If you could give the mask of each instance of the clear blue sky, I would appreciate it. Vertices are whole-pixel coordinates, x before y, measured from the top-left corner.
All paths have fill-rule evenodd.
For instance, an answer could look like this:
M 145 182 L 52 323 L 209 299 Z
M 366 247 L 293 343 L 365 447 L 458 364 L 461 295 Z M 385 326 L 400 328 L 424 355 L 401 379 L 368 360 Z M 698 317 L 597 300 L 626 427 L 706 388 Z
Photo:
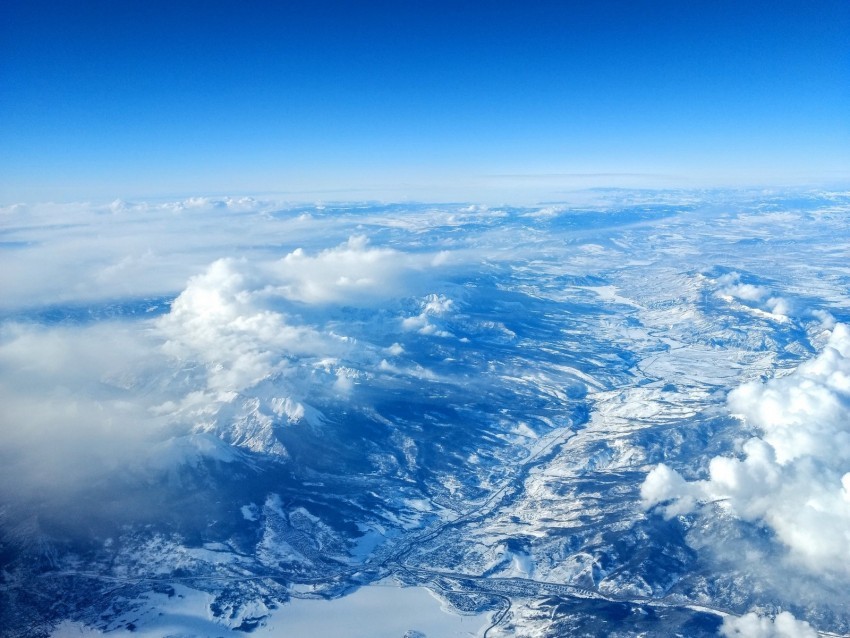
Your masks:
M 571 181 L 579 174 L 615 184 L 633 178 L 648 184 L 724 184 L 850 181 L 850 4 L 847 0 L 773 1 L 727 0 L 447 2 L 209 1 L 109 0 L 3 0 L 0 4 L 0 203 L 184 194 L 371 189 L 420 187 L 418 199 L 449 184 L 481 188 L 511 180 Z

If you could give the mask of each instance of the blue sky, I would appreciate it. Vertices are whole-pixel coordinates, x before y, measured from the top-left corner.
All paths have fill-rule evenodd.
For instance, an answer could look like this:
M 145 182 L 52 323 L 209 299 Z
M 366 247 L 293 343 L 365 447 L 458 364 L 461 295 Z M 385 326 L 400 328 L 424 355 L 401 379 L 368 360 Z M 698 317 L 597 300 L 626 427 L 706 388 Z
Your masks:
M 792 183 L 848 183 L 850 174 L 850 4 L 844 0 L 813 2 L 648 1 L 576 2 L 184 2 L 3 0 L 0 13 L 0 202 L 148 197 L 194 194 L 287 193 L 294 198 L 318 193 L 424 199 L 466 196 L 518 184 L 549 191 L 587 185 L 778 185 Z

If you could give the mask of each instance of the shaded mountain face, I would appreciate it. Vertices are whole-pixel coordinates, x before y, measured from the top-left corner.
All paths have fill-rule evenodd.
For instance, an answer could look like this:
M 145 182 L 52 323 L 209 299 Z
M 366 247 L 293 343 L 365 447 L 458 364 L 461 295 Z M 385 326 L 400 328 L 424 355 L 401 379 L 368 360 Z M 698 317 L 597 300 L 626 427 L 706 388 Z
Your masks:
M 848 449 L 848 255 L 847 195 L 828 193 L 763 194 L 598 191 L 583 203 L 527 208 L 426 205 L 291 207 L 248 199 L 56 209 L 10 208 L 0 258 L 15 276 L 1 305 L 0 345 L 0 628 L 8 636 L 54 636 L 85 632 L 215 635 L 260 630 L 282 634 L 301 599 L 339 601 L 377 584 L 425 587 L 482 635 L 735 635 L 755 631 L 850 631 L 843 595 L 850 577 L 840 557 L 846 549 Z

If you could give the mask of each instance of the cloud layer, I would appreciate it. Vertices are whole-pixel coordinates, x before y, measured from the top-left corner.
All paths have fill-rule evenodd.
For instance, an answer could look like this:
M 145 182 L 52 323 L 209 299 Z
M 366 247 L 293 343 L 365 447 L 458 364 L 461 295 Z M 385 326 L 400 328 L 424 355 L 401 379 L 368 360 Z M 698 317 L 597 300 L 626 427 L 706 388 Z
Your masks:
M 54 521 L 105 522 L 160 520 L 189 486 L 217 489 L 233 515 L 278 487 L 308 496 L 333 525 L 384 520 L 392 530 L 425 524 L 426 515 L 470 511 L 510 482 L 510 495 L 421 550 L 420 559 L 447 542 L 466 574 L 478 551 L 500 539 L 530 561 L 527 571 L 623 597 L 683 596 L 675 612 L 690 616 L 688 603 L 765 614 L 726 619 L 726 635 L 809 635 L 807 625 L 778 610 L 789 608 L 822 626 L 843 632 L 850 497 L 848 386 L 850 347 L 847 322 L 846 246 L 823 239 L 846 235 L 846 207 L 816 218 L 794 213 L 783 218 L 698 211 L 678 194 L 641 194 L 637 204 L 620 192 L 603 214 L 601 192 L 579 210 L 562 203 L 534 209 L 415 205 L 291 206 L 252 200 L 194 198 L 172 203 L 16 207 L 2 212 L 0 328 L 0 523 L 40 519 L 52 508 Z M 641 488 L 645 504 L 669 516 L 699 511 L 723 516 L 693 517 L 687 535 L 645 517 L 633 498 L 647 457 L 671 459 L 651 472 Z M 729 454 L 712 459 L 704 476 L 682 475 L 672 469 L 718 454 L 731 436 L 744 436 Z M 776 235 L 795 249 L 775 273 Z M 201 502 L 195 532 L 221 518 Z M 791 373 L 788 367 L 822 349 L 822 354 Z M 525 482 L 523 458 L 536 465 Z M 743 384 L 740 380 L 772 377 L 771 382 Z M 226 525 L 211 532 L 228 539 Z
M 716 501 L 743 520 L 760 522 L 771 529 L 793 558 L 810 570 L 850 573 L 850 447 L 850 328 L 840 323 L 833 330 L 827 345 L 819 356 L 801 365 L 791 374 L 762 383 L 752 382 L 737 388 L 727 397 L 730 410 L 759 433 L 743 443 L 739 457 L 717 456 L 710 461 L 708 480 L 688 482 L 666 465 L 659 465 L 650 472 L 640 490 L 646 507 L 660 506 L 666 517 L 690 512 L 701 503 Z
M 360 304 L 375 298 L 385 298 L 394 292 L 398 292 L 406 271 L 411 268 L 426 265 L 429 258 L 417 259 L 393 249 L 370 247 L 368 238 L 364 235 L 356 235 L 349 238 L 344 244 L 309 255 L 302 249 L 297 249 L 269 267 L 269 273 L 276 282 L 271 284 L 273 292 L 289 300 L 310 303 L 344 302 Z
M 786 317 L 793 316 L 796 312 L 793 302 L 788 299 L 773 293 L 770 287 L 742 282 L 740 273 L 731 272 L 721 276 L 717 279 L 718 289 L 717 294 L 726 299 L 736 299 L 742 301 L 751 306 L 778 317 Z
M 309 327 L 289 325 L 284 314 L 270 310 L 262 302 L 269 296 L 257 288 L 265 284 L 251 281 L 248 264 L 229 259 L 215 261 L 203 274 L 191 278 L 186 288 L 171 305 L 171 311 L 156 322 L 165 339 L 164 351 L 178 360 L 200 362 L 206 367 L 209 389 L 216 391 L 241 391 L 281 370 L 288 356 L 308 354 L 324 355 L 330 350 L 328 340 Z
M 48 486 L 63 485 L 71 491 L 121 470 L 167 472 L 170 467 L 205 457 L 222 460 L 227 456 L 205 436 L 211 435 L 252 450 L 285 455 L 273 433 L 275 425 L 319 418 L 309 404 L 313 392 L 346 400 L 365 367 L 378 367 L 386 354 L 383 347 L 349 338 L 335 321 L 328 322 L 330 308 L 393 303 L 426 286 L 432 271 L 445 261 L 441 253 L 411 252 L 371 246 L 366 235 L 357 234 L 334 246 L 312 250 L 297 248 L 284 254 L 216 259 L 188 281 L 163 315 L 149 318 L 47 325 L 12 321 L 0 324 L 0 399 L 5 407 L 0 429 L 4 462 L 1 475 L 9 498 L 22 498 Z M 220 209 L 230 213 L 230 204 L 191 200 L 172 214 Z M 423 318 L 444 312 L 452 302 L 436 296 L 423 302 Z M 32 299 L 53 294 L 49 285 L 33 292 Z M 129 214 L 124 204 L 107 214 Z M 389 353 L 395 357 L 404 351 L 398 343 Z M 273 381 L 275 387 L 257 388 Z
M 728 638 L 740 637 L 745 638 L 817 638 L 818 634 L 808 622 L 798 620 L 788 612 L 781 612 L 773 619 L 750 612 L 742 617 L 726 617 L 719 633 Z

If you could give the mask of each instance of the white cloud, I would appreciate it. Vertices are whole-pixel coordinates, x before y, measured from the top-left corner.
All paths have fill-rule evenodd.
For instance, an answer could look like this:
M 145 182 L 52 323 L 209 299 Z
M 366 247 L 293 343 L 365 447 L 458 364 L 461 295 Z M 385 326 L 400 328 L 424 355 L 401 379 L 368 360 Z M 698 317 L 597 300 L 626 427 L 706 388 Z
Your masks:
M 0 426 L 0 480 L 9 492 L 26 494 L 60 484 L 74 490 L 118 471 L 166 471 L 166 466 L 202 458 L 225 459 L 215 442 L 286 456 L 273 431 L 281 423 L 321 423 L 322 415 L 309 401 L 320 384 L 323 396 L 345 400 L 366 377 L 362 368 L 379 365 L 384 349 L 341 335 L 339 323 L 329 324 L 323 307 L 330 304 L 367 305 L 420 294 L 434 268 L 449 261 L 444 253 L 408 252 L 371 246 L 366 235 L 350 235 L 352 223 L 334 221 L 331 234 L 323 232 L 329 222 L 300 214 L 278 216 L 273 205 L 253 200 L 195 198 L 171 204 L 135 204 L 117 201 L 107 206 L 19 207 L 5 211 L 9 240 L 22 246 L 0 252 L 4 304 L 17 309 L 42 303 L 60 306 L 64 303 L 181 290 L 167 313 L 152 319 L 101 321 L 80 325 L 0 324 L 0 401 L 4 405 Z M 289 230 L 288 243 L 301 239 L 317 248 L 292 250 L 282 258 L 271 251 Z M 436 297 L 425 303 L 427 313 L 443 313 L 452 302 Z M 241 259 L 208 259 L 223 252 L 247 255 Z M 265 246 L 261 251 L 233 248 L 236 242 Z M 400 343 L 385 350 L 394 357 L 405 353 Z M 69 226 L 56 231 L 58 213 Z M 318 306 L 312 315 L 303 304 Z
M 421 310 L 420 314 L 408 317 L 402 319 L 402 328 L 407 331 L 415 331 L 424 335 L 431 335 L 443 337 L 452 337 L 451 333 L 441 329 L 431 321 L 431 318 L 445 316 L 452 310 L 454 304 L 452 300 L 442 295 L 432 293 L 424 298 L 421 303 Z
M 344 396 L 350 394 L 354 387 L 354 383 L 358 376 L 357 371 L 347 368 L 339 368 L 336 372 L 336 379 L 334 382 L 333 386 L 337 393 Z
M 752 612 L 740 617 L 725 616 L 720 632 L 720 634 L 728 638 L 739 636 L 743 638 L 817 638 L 818 634 L 807 621 L 797 620 L 790 612 L 781 612 L 773 619 Z
M 772 314 L 789 317 L 795 315 L 797 311 L 794 303 L 786 298 L 782 297 L 770 297 L 766 300 L 765 305 Z
M 850 572 L 850 494 L 850 328 L 837 324 L 822 354 L 798 367 L 792 374 L 762 383 L 750 382 L 729 393 L 728 404 L 732 411 L 758 430 L 759 434 L 743 444 L 740 457 L 715 457 L 710 462 L 708 480 L 687 482 L 676 472 L 661 464 L 650 472 L 640 490 L 646 507 L 661 505 L 666 516 L 673 516 L 693 510 L 699 502 L 719 501 L 735 515 L 745 520 L 761 522 L 774 531 L 779 541 L 789 549 L 791 557 L 813 572 Z
M 392 345 L 385 349 L 387 353 L 393 356 L 399 356 L 404 354 L 405 350 L 403 346 L 395 341 Z
M 741 283 L 739 273 L 728 273 L 718 278 L 717 283 L 722 286 L 718 291 L 719 294 L 749 301 L 760 302 L 770 295 L 770 290 L 763 286 Z
M 272 287 L 273 292 L 287 299 L 311 304 L 335 302 L 363 303 L 372 298 L 384 298 L 399 291 L 406 275 L 410 270 L 425 268 L 433 260 L 433 256 L 418 257 L 387 248 L 370 247 L 368 238 L 362 234 L 350 237 L 344 244 L 310 255 L 300 248 L 291 252 L 270 267 L 270 275 L 279 282 Z
M 119 323 L 106 322 L 86 327 L 38 327 L 6 324 L 0 337 L 0 402 L 3 406 L 0 427 L 3 460 L 0 464 L 0 489 L 13 491 L 15 498 L 25 498 L 30 490 L 64 490 L 102 477 L 110 472 L 136 465 L 153 442 L 173 434 L 170 422 L 150 412 L 154 404 L 172 395 L 162 373 L 167 367 L 165 359 L 157 353 L 155 339 Z
M 3 220 L 5 240 L 16 244 L 14 250 L 0 250 L 0 309 L 130 297 L 168 295 L 180 290 L 190 276 L 221 256 L 245 251 L 252 246 L 279 245 L 323 232 L 333 237 L 325 223 L 278 213 L 282 204 L 248 198 L 193 198 L 176 202 L 154 203 L 133 203 L 117 201 L 104 207 L 83 204 L 18 207 L 8 210 Z
M 717 294 L 726 300 L 735 299 L 752 303 L 759 309 L 779 317 L 789 317 L 797 314 L 797 309 L 794 303 L 789 299 L 773 294 L 769 287 L 746 283 L 742 283 L 740 274 L 736 272 L 731 272 L 718 277 L 716 281 L 718 287 Z
M 234 444 L 271 449 L 275 445 L 263 424 L 276 416 L 293 423 L 316 414 L 301 402 L 305 389 L 270 404 L 249 405 L 238 395 L 299 362 L 351 352 L 353 343 L 319 327 L 295 323 L 275 305 L 287 300 L 268 290 L 270 283 L 280 286 L 281 280 L 269 279 L 271 259 L 250 261 L 221 259 L 190 279 L 167 313 L 154 320 L 102 321 L 84 325 L 35 325 L 6 322 L 0 326 L 0 399 L 2 403 L 0 482 L 6 497 L 25 498 L 43 490 L 76 490 L 118 471 L 165 471 L 164 465 L 205 457 L 223 459 L 222 451 L 207 434 L 223 435 L 219 428 L 244 421 L 243 433 L 226 438 Z M 75 242 L 73 234 L 65 235 L 60 258 L 38 249 L 24 261 L 23 269 L 38 274 L 37 260 L 45 258 L 44 281 L 49 282 L 55 273 L 61 282 L 91 276 L 95 284 L 107 285 L 132 271 L 156 281 L 158 253 L 150 251 L 117 260 L 113 269 L 93 267 L 84 259 L 78 270 L 57 266 L 75 255 L 66 249 Z M 397 253 L 366 248 L 366 241 L 354 240 L 343 250 L 325 251 L 325 263 L 337 258 L 349 274 L 361 262 L 360 278 L 365 269 Z M 35 291 L 14 299 L 13 303 L 54 298 L 53 283 L 42 285 L 37 276 L 22 279 L 34 284 Z M 340 371 L 332 379 L 338 392 L 350 392 L 354 373 Z M 305 290 L 314 280 L 321 289 L 326 271 L 312 274 L 308 269 L 297 276 Z M 114 204 L 107 215 L 146 214 L 125 204 Z M 185 208 L 209 209 L 210 202 L 192 201 Z M 91 212 L 71 210 L 82 222 Z M 377 270 L 371 276 L 376 286 L 383 285 Z M 286 383 L 280 383 L 275 390 L 288 392 Z M 80 240 L 81 254 L 89 239 Z M 38 227 L 38 216 L 28 221 Z
M 666 518 L 686 514 L 693 510 L 702 494 L 700 490 L 689 483 L 679 474 L 664 464 L 660 464 L 649 472 L 641 487 L 641 496 L 644 503 L 648 508 L 663 503 L 662 510 Z
M 827 330 L 831 330 L 835 327 L 836 323 L 835 317 L 829 312 L 821 309 L 816 309 L 811 311 L 812 316 L 819 320 L 823 326 Z
M 284 314 L 263 307 L 268 296 L 263 292 L 264 282 L 253 277 L 249 264 L 229 259 L 215 261 L 203 274 L 191 278 L 186 288 L 172 303 L 171 311 L 156 322 L 165 339 L 164 351 L 180 360 L 201 362 L 206 365 L 209 389 L 219 391 L 241 391 L 280 371 L 286 364 L 286 355 L 318 355 L 332 350 L 330 339 L 307 327 L 289 325 Z
M 221 259 L 211 264 L 204 273 L 191 277 L 184 291 L 173 302 L 169 313 L 159 318 L 156 325 L 166 340 L 165 351 L 180 361 L 203 363 L 207 376 L 207 389 L 214 392 L 244 390 L 282 371 L 291 357 L 337 357 L 355 347 L 350 339 L 315 326 L 298 325 L 282 310 L 288 307 L 298 311 L 291 303 L 325 304 L 338 303 L 359 305 L 405 293 L 410 278 L 430 266 L 430 255 L 412 255 L 394 250 L 370 247 L 367 237 L 353 236 L 344 244 L 309 255 L 302 249 L 293 250 L 281 260 L 257 261 Z M 408 319 L 416 326 L 405 324 L 405 329 L 418 329 L 422 333 L 448 335 L 429 323 L 428 317 L 445 315 L 452 308 L 452 301 L 441 295 L 430 295 L 423 300 L 421 316 Z M 353 388 L 354 374 L 337 372 L 336 389 L 344 395 Z M 389 351 L 397 354 L 403 351 L 398 345 Z
M 289 397 L 281 398 L 276 398 L 271 399 L 270 404 L 273 411 L 277 416 L 281 417 L 285 416 L 289 422 L 299 422 L 305 417 L 305 408 L 301 403 L 294 401 Z
M 143 307 L 148 294 L 175 300 L 160 318 L 75 326 L 0 324 L 0 494 L 25 498 L 77 487 L 79 493 L 117 476 L 136 482 L 141 472 L 169 473 L 177 466 L 227 462 L 254 451 L 288 462 L 283 440 L 334 428 L 343 408 L 364 411 L 389 386 L 393 401 L 404 389 L 469 382 L 452 376 L 462 366 L 477 364 L 493 334 L 454 355 L 450 343 L 424 349 L 418 334 L 447 337 L 464 326 L 492 332 L 504 343 L 517 336 L 484 314 L 505 308 L 501 301 L 526 293 L 536 299 L 527 311 L 543 318 L 545 300 L 553 300 L 564 330 L 559 337 L 568 346 L 529 355 L 545 365 L 564 355 L 603 385 L 617 382 L 619 348 L 646 353 L 642 329 L 658 287 L 631 279 L 637 264 L 649 264 L 660 254 L 671 273 L 706 267 L 727 247 L 726 221 L 689 236 L 693 219 L 672 220 L 651 231 L 583 228 L 579 217 L 564 237 L 548 236 L 552 218 L 568 208 L 542 209 L 517 223 L 517 211 L 417 207 L 393 209 L 298 207 L 251 200 L 193 198 L 179 202 L 2 210 L 7 248 L 0 247 L 0 307 L 23 315 L 43 303 L 62 310 L 65 303 L 125 298 Z M 739 517 L 768 527 L 798 561 L 815 571 L 844 569 L 846 563 L 850 472 L 846 451 L 847 393 L 840 326 L 827 353 L 784 379 L 741 387 L 728 401 L 758 435 L 738 447 L 739 456 L 714 458 L 706 481 L 688 481 L 666 465 L 654 468 L 641 488 L 646 505 L 660 505 L 668 516 L 686 514 L 709 500 Z M 714 317 L 743 319 L 735 329 L 748 330 L 750 316 L 794 314 L 794 304 L 757 280 L 730 274 L 711 289 L 735 301 L 705 308 L 705 323 L 684 322 L 712 337 L 725 332 L 708 324 Z M 629 317 L 581 312 L 570 297 L 584 278 L 597 290 L 622 288 L 635 297 Z M 773 619 L 749 615 L 725 623 L 730 635 L 808 635 L 805 624 L 783 613 Z M 540 373 L 496 377 L 493 367 L 476 384 L 520 390 L 519 412 L 540 386 Z M 774 609 L 766 599 L 775 580 L 756 579 L 751 569 L 743 582 L 761 609 Z M 814 269 L 801 278 L 788 269 L 780 278 L 791 290 L 817 293 Z M 704 381 L 705 366 L 685 373 L 671 404 Z M 844 291 L 838 283 L 825 286 L 824 307 L 843 309 Z M 735 263 L 769 277 L 772 259 L 758 255 Z M 646 335 L 652 344 L 683 336 L 672 329 Z M 772 354 L 744 352 L 741 344 L 736 364 Z M 807 585 L 798 582 L 782 592 L 786 602 Z M 669 302 L 671 277 L 662 276 L 659 291 Z M 590 349 L 609 339 L 615 344 L 598 357 Z M 830 329 L 836 321 L 826 311 L 812 311 Z M 688 319 L 695 297 L 678 295 Z M 444 357 L 433 373 L 418 362 Z M 599 256 L 616 249 L 623 255 L 616 264 Z M 737 550 L 722 557 L 731 562 L 745 554 Z M 63 498 L 73 508 L 86 499 Z M 427 401 L 441 401 L 437 392 L 428 392 Z M 587 399 L 603 408 L 606 397 Z M 622 463 L 641 462 L 632 454 Z

